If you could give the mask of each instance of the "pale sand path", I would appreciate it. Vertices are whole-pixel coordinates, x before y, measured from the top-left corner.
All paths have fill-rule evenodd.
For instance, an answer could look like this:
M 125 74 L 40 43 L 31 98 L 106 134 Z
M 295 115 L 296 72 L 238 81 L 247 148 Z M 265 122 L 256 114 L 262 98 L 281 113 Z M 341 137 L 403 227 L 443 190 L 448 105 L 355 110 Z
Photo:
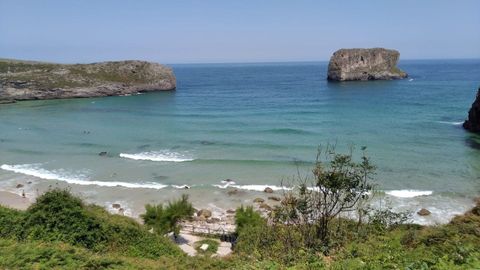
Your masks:
M 16 209 L 23 210 L 27 209 L 31 204 L 31 202 L 28 198 L 24 198 L 21 196 L 12 192 L 0 191 L 0 205 Z
M 176 243 L 187 255 L 192 256 L 196 256 L 197 252 L 194 247 L 195 243 L 202 240 L 207 239 L 207 238 L 190 234 L 186 232 L 181 232 L 176 242 Z M 231 243 L 217 241 L 219 242 L 219 246 L 217 252 L 213 256 L 223 257 L 228 255 L 232 252 L 231 247 Z M 173 235 L 170 235 L 170 237 L 173 241 Z

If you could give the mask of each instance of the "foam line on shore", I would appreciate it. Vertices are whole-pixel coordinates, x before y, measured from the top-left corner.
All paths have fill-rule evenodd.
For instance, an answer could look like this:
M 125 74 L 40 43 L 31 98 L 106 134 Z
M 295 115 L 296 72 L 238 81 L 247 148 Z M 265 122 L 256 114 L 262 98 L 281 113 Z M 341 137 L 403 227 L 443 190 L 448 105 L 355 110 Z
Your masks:
M 385 191 L 385 194 L 396 197 L 403 198 L 411 198 L 421 196 L 428 196 L 433 194 L 433 191 L 429 191 L 413 190 L 392 190 L 388 191 Z
M 66 182 L 70 184 L 85 185 L 96 185 L 106 187 L 115 187 L 138 188 L 161 189 L 168 187 L 169 186 L 157 183 L 133 183 L 114 181 L 98 181 L 88 180 L 85 176 L 81 175 L 70 175 L 62 171 L 52 170 L 52 171 L 44 169 L 38 166 L 39 165 L 29 164 L 14 165 L 2 164 L 0 168 L 4 170 L 22 174 L 32 176 L 43 179 L 50 180 L 54 180 Z

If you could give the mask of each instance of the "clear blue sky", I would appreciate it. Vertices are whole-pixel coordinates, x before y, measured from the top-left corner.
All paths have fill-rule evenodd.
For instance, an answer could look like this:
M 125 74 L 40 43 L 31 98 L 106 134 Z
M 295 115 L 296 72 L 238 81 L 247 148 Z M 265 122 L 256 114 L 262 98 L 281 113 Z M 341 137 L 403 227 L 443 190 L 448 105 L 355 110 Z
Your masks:
M 84 62 L 127 59 L 145 59 L 164 63 L 306 61 L 327 60 L 336 49 L 355 47 L 383 47 L 399 49 L 402 59 L 459 58 L 480 58 L 480 0 L 376 0 L 366 1 L 248 0 L 179 0 L 157 1 L 86 0 L 82 1 L 52 0 L 0 0 L 0 57 L 67 62 Z

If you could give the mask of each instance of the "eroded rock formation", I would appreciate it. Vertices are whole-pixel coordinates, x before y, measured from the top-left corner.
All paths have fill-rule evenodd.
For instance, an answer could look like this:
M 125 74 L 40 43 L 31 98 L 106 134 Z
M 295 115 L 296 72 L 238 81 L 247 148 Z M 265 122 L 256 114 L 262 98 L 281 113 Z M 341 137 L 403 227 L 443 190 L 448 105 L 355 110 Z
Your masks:
M 369 80 L 389 80 L 406 78 L 408 75 L 396 66 L 399 59 L 400 54 L 398 51 L 381 48 L 374 48 L 370 49 L 340 49 L 334 53 L 330 60 L 328 68 L 328 80 L 335 81 Z

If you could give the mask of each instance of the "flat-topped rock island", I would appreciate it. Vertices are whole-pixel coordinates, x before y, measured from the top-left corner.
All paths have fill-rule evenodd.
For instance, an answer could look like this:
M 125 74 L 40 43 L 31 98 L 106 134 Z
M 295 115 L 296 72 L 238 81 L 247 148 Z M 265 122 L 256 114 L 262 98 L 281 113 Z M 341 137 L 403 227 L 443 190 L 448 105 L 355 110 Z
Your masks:
M 330 60 L 328 68 L 328 75 L 327 79 L 330 81 L 354 81 L 359 80 L 363 81 L 370 80 L 385 80 L 402 79 L 408 76 L 405 72 L 401 70 L 396 66 L 400 57 L 400 53 L 395 50 L 380 48 L 373 48 L 369 49 L 340 49 L 334 53 Z
M 87 64 L 61 64 L 13 60 L 0 60 L 0 103 L 12 102 L 20 100 L 49 99 L 79 98 L 126 95 L 141 92 L 172 90 L 176 89 L 176 79 L 172 69 L 161 64 L 137 60 L 106 62 Z

